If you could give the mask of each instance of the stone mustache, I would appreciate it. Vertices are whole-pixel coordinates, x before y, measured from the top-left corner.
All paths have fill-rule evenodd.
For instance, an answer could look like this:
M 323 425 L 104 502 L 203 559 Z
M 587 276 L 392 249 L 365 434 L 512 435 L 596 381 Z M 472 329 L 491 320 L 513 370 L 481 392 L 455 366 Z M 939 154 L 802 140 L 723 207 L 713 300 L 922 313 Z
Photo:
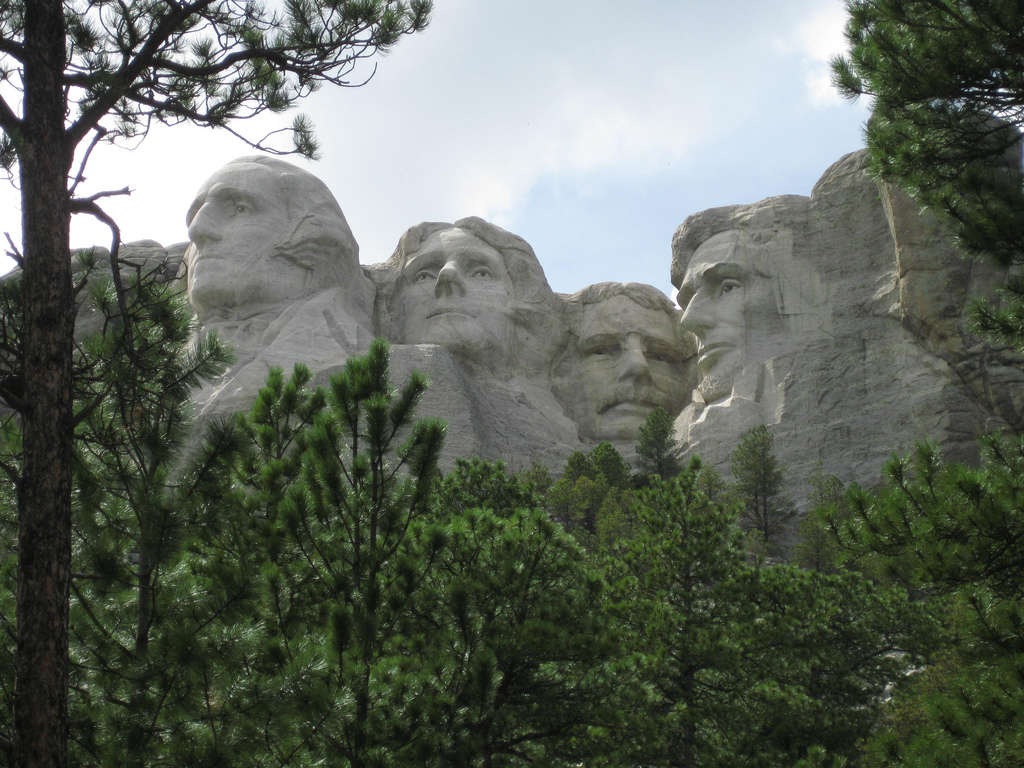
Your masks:
M 183 257 L 189 297 L 203 331 L 214 330 L 236 350 L 236 364 L 195 398 L 201 416 L 246 408 L 271 366 L 309 365 L 322 382 L 377 335 L 390 339 L 396 379 L 416 367 L 433 382 L 421 412 L 449 422 L 448 456 L 497 457 L 517 469 L 537 460 L 556 469 L 570 452 L 608 439 L 629 456 L 646 416 L 659 405 L 676 417 L 676 435 L 685 454 L 698 453 L 724 470 L 742 431 L 764 422 L 776 430 L 776 448 L 796 479 L 819 469 L 853 481 L 872 482 L 886 457 L 922 438 L 937 440 L 954 456 L 970 458 L 976 436 L 995 427 L 1020 427 L 1024 387 L 1018 361 L 1006 350 L 993 350 L 971 336 L 964 319 L 968 297 L 989 292 L 1006 278 L 998 269 L 960 259 L 946 234 L 899 193 L 866 177 L 863 153 L 853 153 L 830 167 L 809 196 L 786 196 L 698 213 L 686 219 L 672 238 L 672 280 L 678 291 L 678 307 L 655 287 L 634 283 L 601 283 L 570 295 L 554 294 L 529 243 L 479 218 L 416 225 L 403 233 L 391 258 L 382 264 L 360 265 L 357 245 L 336 199 L 318 178 L 277 158 L 243 157 L 224 166 L 203 184 L 187 214 L 190 242 Z

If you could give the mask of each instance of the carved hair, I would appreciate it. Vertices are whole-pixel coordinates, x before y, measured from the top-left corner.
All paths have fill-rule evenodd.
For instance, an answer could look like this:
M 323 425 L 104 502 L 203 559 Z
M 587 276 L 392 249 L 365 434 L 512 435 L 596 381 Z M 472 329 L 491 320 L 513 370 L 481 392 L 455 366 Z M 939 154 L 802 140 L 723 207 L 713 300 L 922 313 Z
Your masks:
M 689 216 L 678 228 L 672 237 L 672 251 L 673 255 L 671 275 L 672 283 L 676 288 L 680 287 L 690 260 L 699 247 L 714 236 L 725 232 L 736 231 L 745 234 L 753 244 L 769 242 L 775 234 L 791 228 L 784 222 L 796 220 L 805 212 L 810 199 L 796 194 L 771 198 L 753 205 L 734 205 L 709 209 Z M 767 277 L 777 273 L 778 269 L 769 255 L 770 251 L 753 250 L 751 267 L 757 274 Z
M 345 283 L 359 276 L 358 246 L 341 209 L 330 189 L 317 177 L 303 169 L 274 157 L 254 155 L 237 158 L 222 167 L 221 171 L 234 167 L 257 166 L 266 172 L 269 179 L 268 190 L 285 211 L 287 221 L 292 225 L 290 230 L 280 233 L 280 237 L 272 246 L 274 252 L 284 254 L 317 271 L 324 270 L 333 275 L 338 283 Z M 207 190 L 205 185 L 191 205 L 186 218 L 186 225 L 190 223 L 204 202 Z
M 554 297 L 540 264 L 532 248 L 524 239 L 478 217 L 467 217 L 452 223 L 442 222 L 425 222 L 412 227 L 404 233 L 387 264 L 400 276 L 406 265 L 416 254 L 429 237 L 438 232 L 451 229 L 465 230 L 496 250 L 501 256 L 512 283 L 516 300 L 529 303 L 553 303 Z
M 609 300 L 617 296 L 622 296 L 647 309 L 664 311 L 673 317 L 678 311 L 674 304 L 659 290 L 653 286 L 641 283 L 634 283 L 604 282 L 588 286 L 568 298 L 568 302 L 577 302 L 584 306 L 596 304 Z

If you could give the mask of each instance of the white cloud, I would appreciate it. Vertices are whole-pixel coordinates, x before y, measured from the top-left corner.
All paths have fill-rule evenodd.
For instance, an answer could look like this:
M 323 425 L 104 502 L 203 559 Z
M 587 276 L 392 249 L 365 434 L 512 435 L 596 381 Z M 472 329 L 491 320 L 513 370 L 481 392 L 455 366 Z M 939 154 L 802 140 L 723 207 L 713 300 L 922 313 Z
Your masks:
M 847 45 L 844 33 L 847 17 L 845 3 L 840 0 L 829 0 L 825 3 L 817 2 L 807 8 L 803 17 L 788 33 L 775 41 L 778 52 L 799 57 L 806 97 L 814 107 L 831 107 L 843 102 L 842 98 L 832 85 L 830 61 L 833 57 L 846 53 Z
M 378 77 L 366 90 L 318 98 L 313 111 L 321 136 L 333 142 L 321 171 L 337 194 L 362 245 L 363 259 L 374 260 L 388 252 L 404 228 L 422 219 L 453 219 L 470 213 L 503 221 L 541 179 L 619 169 L 634 175 L 647 174 L 681 158 L 722 131 L 722 127 L 751 119 L 751 106 L 746 100 L 722 98 L 743 88 L 743 53 L 750 51 L 751 40 L 736 37 L 713 41 L 693 10 L 685 11 L 656 2 L 646 2 L 638 12 L 623 16 L 612 3 L 552 5 L 528 0 L 515 4 L 439 3 L 433 25 L 422 39 L 402 42 L 409 47 L 384 61 Z M 353 178 L 370 178 L 388 189 L 388 206 L 365 198 L 347 182 Z M 339 132 L 325 130 L 340 112 L 363 115 L 367 119 L 341 123 Z
M 521 212 L 533 189 L 550 180 L 570 186 L 580 198 L 597 178 L 644 179 L 696 156 L 735 155 L 738 143 L 763 153 L 801 153 L 803 149 L 761 144 L 767 128 L 806 118 L 798 110 L 802 74 L 814 104 L 835 100 L 823 74 L 845 22 L 841 1 L 787 0 L 766 4 L 724 0 L 713 5 L 672 0 L 638 0 L 626 10 L 614 0 L 487 0 L 447 0 L 437 5 L 430 29 L 404 40 L 380 62 L 376 77 L 365 89 L 324 89 L 299 108 L 311 114 L 323 149 L 323 161 L 313 164 L 295 160 L 325 180 L 335 193 L 359 241 L 364 263 L 385 259 L 404 229 L 422 220 L 450 220 L 473 214 L 523 226 Z M 96 154 L 90 166 L 89 192 L 131 184 L 136 190 L 130 199 L 112 199 L 106 204 L 129 240 L 148 237 L 170 244 L 186 238 L 183 215 L 197 186 L 220 165 L 251 150 L 225 133 L 179 127 L 154 131 L 137 152 L 111 151 Z M 17 231 L 15 194 L 0 194 L 0 231 Z M 77 245 L 108 241 L 103 228 L 76 221 L 73 232 Z M 290 116 L 270 115 L 266 128 L 289 124 Z M 608 216 L 607 227 L 631 227 Z M 601 198 L 614 200 L 602 186 Z

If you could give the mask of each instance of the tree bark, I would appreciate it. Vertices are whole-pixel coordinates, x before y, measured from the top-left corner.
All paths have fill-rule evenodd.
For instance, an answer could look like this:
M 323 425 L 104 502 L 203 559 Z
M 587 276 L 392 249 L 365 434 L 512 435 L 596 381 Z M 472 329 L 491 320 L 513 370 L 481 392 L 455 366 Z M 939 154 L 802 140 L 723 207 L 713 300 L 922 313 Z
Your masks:
M 19 516 L 15 714 L 15 761 L 20 768 L 63 768 L 68 763 L 68 608 L 70 573 L 72 418 L 71 366 L 74 311 L 69 254 L 70 210 L 66 183 L 71 161 L 64 132 L 65 106 L 62 79 L 65 63 L 65 25 L 61 0 L 34 0 L 25 4 L 24 133 L 16 138 L 22 189 L 24 333 L 23 348 L 25 392 L 28 406 L 24 416 L 24 466 L 18 493 Z

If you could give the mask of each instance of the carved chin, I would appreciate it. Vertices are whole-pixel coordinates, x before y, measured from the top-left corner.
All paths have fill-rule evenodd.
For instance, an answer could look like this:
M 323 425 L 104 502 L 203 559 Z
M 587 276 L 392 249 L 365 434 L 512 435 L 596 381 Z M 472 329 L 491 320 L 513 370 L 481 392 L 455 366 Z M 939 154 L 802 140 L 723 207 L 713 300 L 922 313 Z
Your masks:
M 698 391 L 705 403 L 709 404 L 727 397 L 732 394 L 733 376 L 725 376 L 707 375 L 702 379 L 698 385 Z

